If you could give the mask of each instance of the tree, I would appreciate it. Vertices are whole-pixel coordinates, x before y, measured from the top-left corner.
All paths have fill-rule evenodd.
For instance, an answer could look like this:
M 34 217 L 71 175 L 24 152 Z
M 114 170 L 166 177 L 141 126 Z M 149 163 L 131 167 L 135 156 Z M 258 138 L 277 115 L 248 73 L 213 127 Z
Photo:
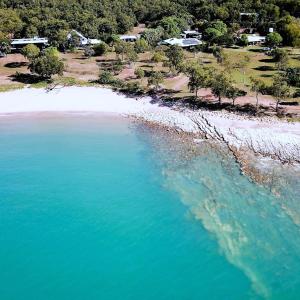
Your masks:
M 0 31 L 0 54 L 4 55 L 5 56 L 9 53 L 11 52 L 11 48 L 10 43 L 8 36 Z
M 168 48 L 165 53 L 171 67 L 174 67 L 175 70 L 179 71 L 184 59 L 184 53 L 182 49 L 178 46 L 177 45 L 173 45 L 169 47 Z
M 241 95 L 241 91 L 233 85 L 229 85 L 227 90 L 226 93 L 226 97 L 232 100 L 232 105 L 235 106 L 235 102 L 237 98 Z
M 217 46 L 213 48 L 213 56 L 217 59 L 217 63 L 221 64 L 222 63 L 224 62 L 226 55 L 225 57 L 225 53 L 222 47 Z
M 110 84 L 115 80 L 113 74 L 111 72 L 107 71 L 104 71 L 100 73 L 98 81 L 101 84 Z
M 221 37 L 227 34 L 227 27 L 225 23 L 221 21 L 214 21 L 216 22 L 212 22 L 204 32 L 204 37 L 210 45 L 214 43 L 219 43 Z
M 266 87 L 264 82 L 260 79 L 252 77 L 250 78 L 251 82 L 251 91 L 254 92 L 255 92 L 256 100 L 256 110 L 258 109 L 259 103 L 259 94 L 262 94 Z
M 282 42 L 283 40 L 282 36 L 279 33 L 275 32 L 271 32 L 273 33 L 269 33 L 266 37 L 266 45 L 270 47 L 271 48 L 275 48 L 279 46 Z
M 128 43 L 126 54 L 127 57 L 129 62 L 133 64 L 135 62 L 138 60 L 138 55 L 135 50 L 133 45 L 129 44 Z
M 81 45 L 81 41 L 79 36 L 74 32 L 71 32 L 71 35 L 69 39 L 68 40 L 68 48 L 72 50 L 77 48 Z
M 271 87 L 273 96 L 275 97 L 276 101 L 276 112 L 278 112 L 279 105 L 280 101 L 281 101 L 286 98 L 290 95 L 290 90 L 288 85 L 285 79 L 282 75 L 276 75 L 274 78 L 273 83 Z
M 240 71 L 243 75 L 243 82 L 245 85 L 246 73 L 246 68 L 250 62 L 251 60 L 249 55 L 246 54 L 242 56 L 235 64 L 235 68 L 241 69 L 240 70 Z
M 156 92 L 158 90 L 161 83 L 163 83 L 164 79 L 163 74 L 160 72 L 152 72 L 149 78 L 148 79 L 148 86 L 154 86 Z
M 273 60 L 276 62 L 276 66 L 278 70 L 285 70 L 287 68 L 289 61 L 289 57 L 287 51 L 283 49 L 276 49 L 272 51 Z
M 154 47 L 158 46 L 157 45 L 161 40 L 164 34 L 164 31 L 162 27 L 159 27 L 155 29 L 148 29 L 142 34 L 142 38 L 146 40 L 149 46 Z
M 53 76 L 51 75 L 57 75 L 55 74 L 61 75 L 63 74 L 64 66 L 63 62 L 56 56 L 50 53 L 45 52 L 37 58 L 33 59 L 29 66 L 29 68 L 31 72 L 36 74 L 43 78 L 48 79 L 49 79 Z
M 211 81 L 210 85 L 213 95 L 218 98 L 219 104 L 221 104 L 222 97 L 226 97 L 228 93 L 228 91 L 231 87 L 231 81 L 229 75 L 224 72 L 220 72 L 216 74 L 215 74 L 212 80 Z
M 239 40 L 240 45 L 244 47 L 247 46 L 248 46 L 249 43 L 248 38 L 246 34 L 242 34 Z
M 101 43 L 94 45 L 93 48 L 95 54 L 93 55 L 97 56 L 101 56 L 106 54 L 108 50 L 108 45 L 106 43 L 102 42 Z
M 153 62 L 158 63 L 163 62 L 166 58 L 166 57 L 163 51 L 159 50 L 157 51 L 155 51 L 151 59 Z
M 86 47 L 85 47 L 84 51 L 84 55 L 89 58 L 90 58 L 95 55 L 95 50 L 89 46 L 88 46 Z
M 147 41 L 143 38 L 139 39 L 135 42 L 134 48 L 137 53 L 143 53 L 148 50 L 149 50 L 149 45 Z
M 208 87 L 210 82 L 210 75 L 208 71 L 208 70 L 203 68 L 198 65 L 193 65 L 188 67 L 187 67 L 186 71 L 188 78 L 189 76 L 189 81 L 188 86 L 191 92 L 195 92 L 196 99 L 198 97 L 198 93 L 199 89 Z
M 295 86 L 296 87 L 300 87 L 300 67 L 295 67 L 293 68 L 288 68 L 285 73 L 285 77 L 289 85 Z
M 128 47 L 128 43 L 124 41 L 120 40 L 116 42 L 114 47 L 115 49 L 115 51 L 118 57 L 120 56 L 118 55 L 121 55 L 121 59 L 123 62 L 124 58 L 125 53 L 126 54 Z
M 164 37 L 165 39 L 173 37 L 179 37 L 181 32 L 186 28 L 187 28 L 188 25 L 185 19 L 179 18 L 176 16 L 167 16 L 169 17 L 165 17 L 159 22 L 159 26 L 163 28 L 164 30 Z
M 15 10 L 9 9 L 0 9 L 0 29 L 3 33 L 10 34 L 14 34 L 22 29 L 23 25 L 23 24 L 19 16 Z
M 143 78 L 145 76 L 145 72 L 142 68 L 138 68 L 135 70 L 135 74 L 137 78 Z
M 36 45 L 32 44 L 27 44 L 22 50 L 22 54 L 30 61 L 31 61 L 39 56 L 40 52 L 40 50 Z

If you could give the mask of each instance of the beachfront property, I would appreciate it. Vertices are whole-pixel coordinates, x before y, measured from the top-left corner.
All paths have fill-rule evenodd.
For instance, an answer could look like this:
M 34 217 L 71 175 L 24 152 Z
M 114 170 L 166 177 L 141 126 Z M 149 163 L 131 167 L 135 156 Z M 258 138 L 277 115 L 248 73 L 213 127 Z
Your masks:
M 21 49 L 30 44 L 31 44 L 35 45 L 41 49 L 42 49 L 48 46 L 49 45 L 49 41 L 48 38 L 32 37 L 34 38 L 11 39 L 11 50 L 13 51 L 17 51 Z
M 121 35 L 119 36 L 120 40 L 127 42 L 136 42 L 139 38 L 139 36 L 137 35 Z
M 84 36 L 84 35 L 79 32 L 75 30 L 73 30 L 68 33 L 67 38 L 69 40 L 71 40 L 73 35 L 75 35 L 79 38 L 80 42 L 80 46 L 83 47 L 90 45 L 94 45 L 102 43 L 101 42 L 101 40 L 88 38 Z
M 266 39 L 266 36 L 256 35 L 258 34 L 253 34 L 251 35 L 247 35 L 248 43 L 250 45 L 260 45 L 264 43 L 265 43 Z
M 201 45 L 202 43 L 203 42 L 196 38 L 171 38 L 158 43 L 161 45 L 165 45 L 169 46 L 176 45 L 182 48 L 188 49 L 197 46 Z

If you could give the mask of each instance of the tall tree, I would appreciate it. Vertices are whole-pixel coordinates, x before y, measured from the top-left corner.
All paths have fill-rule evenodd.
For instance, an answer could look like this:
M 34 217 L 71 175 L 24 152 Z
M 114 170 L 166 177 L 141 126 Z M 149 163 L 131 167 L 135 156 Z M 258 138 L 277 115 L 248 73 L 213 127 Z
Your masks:
M 272 87 L 272 93 L 276 100 L 276 112 L 278 112 L 280 101 L 285 100 L 290 94 L 290 89 L 285 79 L 282 75 L 279 74 L 274 77 L 273 83 L 271 89 Z

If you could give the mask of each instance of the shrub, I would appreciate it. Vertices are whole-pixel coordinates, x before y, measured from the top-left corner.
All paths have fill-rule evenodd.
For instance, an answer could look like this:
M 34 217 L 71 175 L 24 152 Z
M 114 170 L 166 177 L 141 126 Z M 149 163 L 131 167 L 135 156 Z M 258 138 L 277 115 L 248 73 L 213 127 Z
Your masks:
M 293 86 L 298 87 L 300 88 L 300 67 L 296 67 L 294 68 L 288 68 L 286 71 L 286 76 L 288 84 Z
M 29 44 L 27 45 L 22 49 L 22 53 L 24 57 L 26 57 L 29 61 L 33 60 L 33 59 L 38 57 L 40 53 L 40 49 L 35 45 L 33 44 Z
M 95 53 L 94 49 L 90 47 L 86 47 L 84 50 L 84 54 L 85 56 L 90 58 L 90 57 L 95 55 Z
M 56 56 L 50 53 L 46 52 L 44 53 L 38 57 L 32 60 L 31 65 L 30 63 L 29 68 L 31 72 L 36 74 L 43 78 L 51 78 L 51 76 L 56 74 L 61 75 L 63 74 L 64 65 L 62 61 Z
M 107 53 L 108 49 L 108 45 L 106 43 L 102 42 L 100 44 L 96 44 L 93 48 L 95 54 L 93 55 L 97 56 L 101 56 Z
M 135 70 L 135 74 L 137 78 L 143 78 L 145 76 L 145 72 L 142 68 L 138 68 Z
M 112 73 L 108 71 L 104 71 L 100 73 L 98 81 L 101 84 L 110 84 L 115 81 L 115 79 Z

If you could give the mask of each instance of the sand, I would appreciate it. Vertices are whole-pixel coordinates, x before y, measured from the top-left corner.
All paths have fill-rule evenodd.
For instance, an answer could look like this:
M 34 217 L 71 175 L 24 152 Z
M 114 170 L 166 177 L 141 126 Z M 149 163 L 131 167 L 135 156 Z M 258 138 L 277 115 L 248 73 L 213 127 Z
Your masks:
M 222 111 L 214 112 L 202 110 L 195 111 L 179 106 L 168 107 L 160 103 L 153 103 L 152 99 L 148 97 L 137 99 L 118 94 L 109 89 L 92 87 L 64 87 L 48 91 L 41 89 L 26 88 L 0 94 L 0 115 L 5 116 L 18 113 L 63 112 L 74 113 L 109 113 L 140 118 L 167 126 L 171 126 L 180 131 L 202 133 L 208 138 L 225 141 L 229 146 L 234 146 L 238 149 L 249 149 L 263 156 L 269 156 L 287 162 L 300 162 L 300 123 L 292 123 L 272 118 L 250 118 Z

